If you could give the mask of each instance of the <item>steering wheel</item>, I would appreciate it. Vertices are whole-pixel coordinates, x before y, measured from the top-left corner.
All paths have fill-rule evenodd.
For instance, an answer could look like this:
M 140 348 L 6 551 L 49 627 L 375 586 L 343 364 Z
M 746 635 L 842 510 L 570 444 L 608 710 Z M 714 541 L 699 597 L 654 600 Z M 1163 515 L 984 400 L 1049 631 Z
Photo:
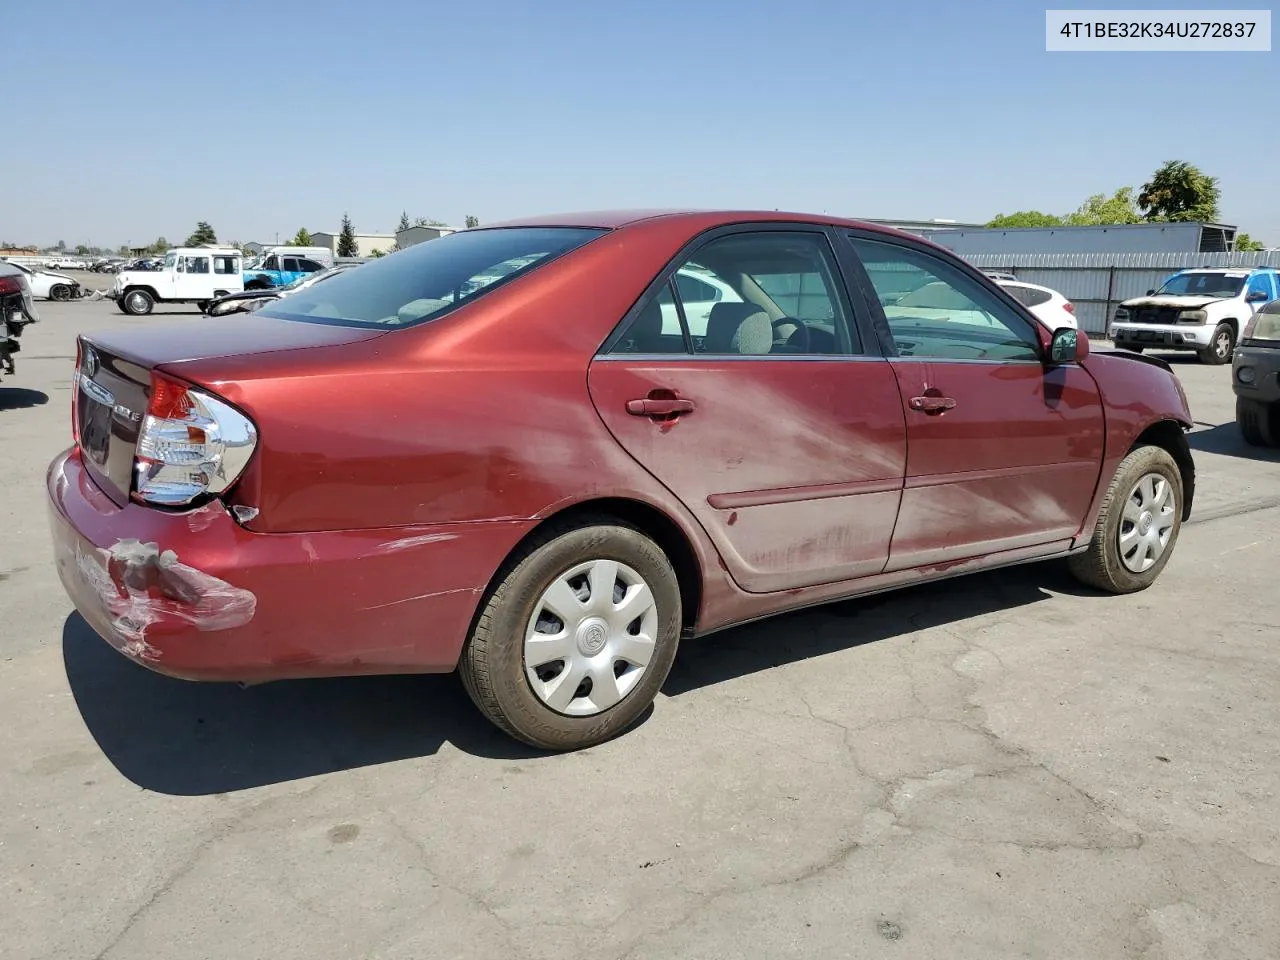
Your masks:
M 793 318 L 784 317 L 771 322 L 775 341 L 780 337 L 780 326 L 793 326 L 803 331 L 803 344 L 800 353 L 809 353 L 811 349 L 811 333 L 808 325 L 801 321 Z M 785 342 L 789 343 L 794 332 L 785 338 Z

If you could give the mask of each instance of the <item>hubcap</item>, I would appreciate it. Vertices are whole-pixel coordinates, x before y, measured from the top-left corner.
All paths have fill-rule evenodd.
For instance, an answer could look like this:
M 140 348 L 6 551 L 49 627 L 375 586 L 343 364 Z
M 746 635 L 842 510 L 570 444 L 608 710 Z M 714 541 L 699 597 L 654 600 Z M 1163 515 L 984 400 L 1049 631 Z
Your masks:
M 1230 345 L 1231 339 L 1229 334 L 1224 333 L 1217 338 L 1217 351 L 1219 356 L 1226 357 L 1230 350 Z
M 1156 473 L 1149 473 L 1140 478 L 1131 491 L 1124 507 L 1117 537 L 1120 559 L 1124 566 L 1133 573 L 1143 573 L 1157 563 L 1168 547 L 1176 519 L 1177 505 L 1172 486 L 1164 476 Z
M 524 643 L 524 661 L 527 679 L 535 695 L 550 708 L 568 716 L 590 716 L 611 708 L 632 692 L 645 674 L 655 650 L 659 614 L 652 592 L 641 576 L 627 565 L 611 560 L 597 559 L 577 565 L 558 576 L 539 598 L 528 623 Z
M 135 294 L 130 297 L 130 305 L 132 309 L 139 310 L 143 310 L 146 308 L 147 302 L 146 298 L 139 294 Z

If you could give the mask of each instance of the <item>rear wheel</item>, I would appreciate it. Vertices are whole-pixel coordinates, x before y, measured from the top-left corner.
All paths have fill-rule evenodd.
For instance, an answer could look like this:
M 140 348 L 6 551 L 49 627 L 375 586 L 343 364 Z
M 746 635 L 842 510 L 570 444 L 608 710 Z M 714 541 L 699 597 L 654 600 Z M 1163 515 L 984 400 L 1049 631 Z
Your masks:
M 577 750 L 603 742 L 631 727 L 651 704 L 666 677 L 677 650 L 681 621 L 681 598 L 677 578 L 667 557 L 651 539 L 633 528 L 605 517 L 585 525 L 553 530 L 523 552 L 485 601 L 458 665 L 461 679 L 473 701 L 494 724 L 520 741 L 548 750 Z
M 134 289 L 125 293 L 121 302 L 126 313 L 137 316 L 150 314 L 154 306 L 154 299 L 147 291 Z
M 1181 473 L 1171 455 L 1161 447 L 1143 446 L 1130 453 L 1120 464 L 1105 496 L 1087 551 L 1070 557 L 1071 572 L 1086 585 L 1111 593 L 1122 594 L 1143 590 L 1153 583 L 1167 564 L 1179 535 L 1182 517 L 1183 489 Z
M 1230 361 L 1234 350 L 1235 340 L 1235 333 L 1233 328 L 1229 323 L 1219 323 L 1215 329 L 1209 346 L 1197 352 L 1199 359 L 1204 363 L 1212 365 L 1221 365 Z
M 1280 403 L 1267 404 L 1256 400 L 1245 398 L 1236 398 L 1236 420 L 1246 443 L 1253 446 L 1272 447 L 1280 445 Z

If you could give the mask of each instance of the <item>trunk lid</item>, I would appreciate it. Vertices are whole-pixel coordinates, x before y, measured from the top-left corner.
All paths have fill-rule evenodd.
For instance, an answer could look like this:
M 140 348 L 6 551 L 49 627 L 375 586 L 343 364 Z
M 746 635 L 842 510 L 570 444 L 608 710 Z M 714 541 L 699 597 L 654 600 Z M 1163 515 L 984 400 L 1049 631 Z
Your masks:
M 83 335 L 78 339 L 80 363 L 73 385 L 75 390 L 74 417 L 83 462 L 99 486 L 120 506 L 126 503 L 132 488 L 134 458 L 151 391 L 151 372 L 154 368 L 186 361 L 259 355 L 264 353 L 348 344 L 384 335 L 387 331 L 280 320 L 253 314 Z

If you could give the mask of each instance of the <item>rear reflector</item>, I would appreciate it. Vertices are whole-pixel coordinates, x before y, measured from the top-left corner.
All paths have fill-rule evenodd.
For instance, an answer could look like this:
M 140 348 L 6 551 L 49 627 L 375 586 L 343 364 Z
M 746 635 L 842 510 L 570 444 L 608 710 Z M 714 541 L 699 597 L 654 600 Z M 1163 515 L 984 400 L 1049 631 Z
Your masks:
M 1074 306 L 1072 302 L 1068 301 L 1064 303 L 1063 309 L 1069 313 L 1074 314 Z

